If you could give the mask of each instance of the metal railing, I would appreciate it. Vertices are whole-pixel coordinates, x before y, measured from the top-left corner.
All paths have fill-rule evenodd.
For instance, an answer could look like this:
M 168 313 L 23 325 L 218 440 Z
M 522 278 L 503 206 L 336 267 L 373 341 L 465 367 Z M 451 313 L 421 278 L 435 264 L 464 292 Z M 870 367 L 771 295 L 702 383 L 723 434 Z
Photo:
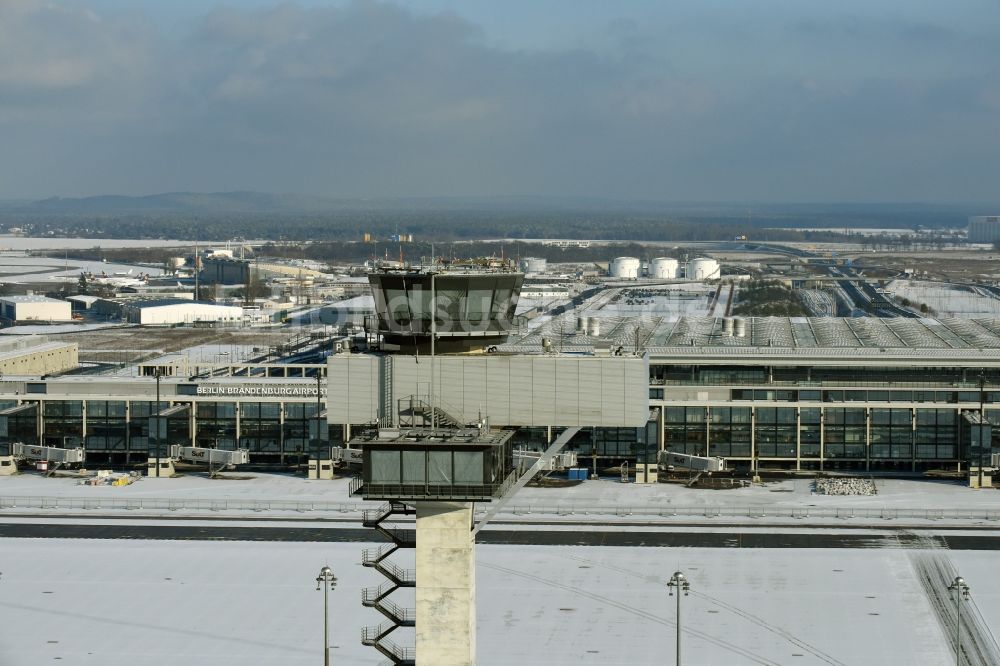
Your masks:
M 364 484 L 364 495 L 370 497 L 393 497 L 431 499 L 479 500 L 498 496 L 506 481 L 500 483 L 478 484 L 434 484 L 370 483 Z
M 1000 520 L 1000 509 L 973 508 L 967 509 L 917 508 L 897 507 L 796 507 L 765 505 L 695 506 L 647 505 L 615 505 L 591 506 L 574 503 L 532 504 L 512 504 L 504 508 L 503 514 L 526 515 L 649 517 L 665 518 L 682 517 L 711 518 L 761 518 L 824 519 L 873 519 L 890 520 L 897 519 L 995 521 Z
M 297 500 L 261 500 L 190 498 L 103 497 L 0 496 L 0 509 L 120 510 L 166 510 L 274 512 L 278 511 L 305 512 L 360 513 L 366 505 L 359 502 L 340 502 Z
M 708 518 L 770 518 L 897 519 L 994 521 L 1000 520 L 1000 508 L 943 508 L 872 506 L 848 507 L 843 506 L 806 507 L 763 505 L 725 505 L 615 504 L 595 505 L 573 502 L 529 502 L 506 505 L 501 513 L 505 515 L 654 517 L 659 518 L 685 517 Z M 270 512 L 319 512 L 361 515 L 371 505 L 358 502 L 328 502 L 322 501 L 161 498 L 17 496 L 0 496 L 0 510 L 136 510 Z M 413 532 L 404 528 L 393 528 L 397 532 Z

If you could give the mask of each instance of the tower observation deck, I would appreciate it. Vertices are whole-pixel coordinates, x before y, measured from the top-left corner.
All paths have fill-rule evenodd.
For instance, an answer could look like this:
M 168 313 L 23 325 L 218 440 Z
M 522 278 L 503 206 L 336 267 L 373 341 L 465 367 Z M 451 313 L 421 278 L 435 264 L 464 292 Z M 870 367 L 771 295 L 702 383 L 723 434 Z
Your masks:
M 432 336 L 438 353 L 458 353 L 482 350 L 505 341 L 514 325 L 514 314 L 524 277 L 509 260 L 477 259 L 458 262 L 438 262 L 430 265 L 400 266 L 379 266 L 368 275 L 376 303 L 377 323 L 383 350 L 407 353 L 430 353 Z

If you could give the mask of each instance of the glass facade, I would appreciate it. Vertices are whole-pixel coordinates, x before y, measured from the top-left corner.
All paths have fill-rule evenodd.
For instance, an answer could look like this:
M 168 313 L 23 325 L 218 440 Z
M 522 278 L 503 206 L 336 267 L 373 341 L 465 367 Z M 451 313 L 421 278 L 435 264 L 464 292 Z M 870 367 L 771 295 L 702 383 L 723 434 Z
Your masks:
M 240 448 L 245 448 L 252 452 L 262 452 L 279 453 L 281 449 L 281 407 L 279 403 L 268 402 L 258 403 L 240 403 Z
M 83 402 L 76 400 L 50 400 L 43 403 L 44 428 L 43 433 L 43 445 L 70 448 L 80 446 L 83 442 Z
M 149 417 L 153 414 L 168 408 L 170 403 L 164 402 L 157 403 L 153 401 L 134 401 L 129 404 L 128 434 L 129 432 L 128 446 L 129 450 L 146 452 L 152 449 L 152 442 L 149 435 L 150 431 Z
M 127 448 L 129 433 L 126 416 L 126 403 L 122 401 L 87 401 L 87 422 L 86 449 L 92 450 L 125 451 Z
M 709 444 L 709 455 L 723 457 L 746 457 L 751 455 L 751 409 L 747 407 L 712 407 L 710 415 Z
M 237 403 L 231 402 L 199 402 L 196 407 L 195 432 L 195 445 L 199 447 L 233 450 L 236 448 L 237 418 Z
M 957 457 L 957 430 L 958 420 L 956 411 L 949 409 L 916 409 L 916 428 L 914 436 L 917 459 L 950 459 Z
M 792 407 L 775 408 L 771 407 L 757 407 L 756 416 L 754 430 L 755 441 L 758 457 L 764 457 L 795 458 L 797 447 L 797 410 Z
M 680 363 L 650 367 L 650 386 L 653 405 L 662 404 L 664 412 L 663 443 L 667 449 L 705 456 L 700 416 L 707 407 L 708 455 L 747 460 L 774 461 L 773 467 L 821 469 L 824 463 L 838 468 L 915 470 L 952 467 L 970 456 L 969 435 L 962 436 L 962 413 L 978 413 L 981 400 L 991 422 L 1000 424 L 1000 409 L 988 409 L 1000 403 L 1000 369 L 987 369 L 983 375 L 984 387 L 980 390 L 980 368 L 912 365 L 895 367 L 873 365 L 741 365 Z M 993 449 L 1000 449 L 1000 428 L 991 430 Z M 695 396 L 707 403 L 698 406 Z
M 707 409 L 703 407 L 666 407 L 664 418 L 664 438 L 665 448 L 693 455 L 706 455 L 707 449 L 707 432 L 706 423 Z

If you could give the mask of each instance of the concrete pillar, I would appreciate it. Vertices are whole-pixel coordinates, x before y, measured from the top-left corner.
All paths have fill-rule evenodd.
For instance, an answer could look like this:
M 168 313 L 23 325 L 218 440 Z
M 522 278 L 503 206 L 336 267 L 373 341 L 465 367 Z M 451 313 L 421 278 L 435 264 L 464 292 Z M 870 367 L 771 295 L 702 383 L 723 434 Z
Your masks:
M 472 503 L 416 502 L 416 663 L 420 666 L 473 666 L 476 662 L 475 547 L 471 531 L 473 512 Z

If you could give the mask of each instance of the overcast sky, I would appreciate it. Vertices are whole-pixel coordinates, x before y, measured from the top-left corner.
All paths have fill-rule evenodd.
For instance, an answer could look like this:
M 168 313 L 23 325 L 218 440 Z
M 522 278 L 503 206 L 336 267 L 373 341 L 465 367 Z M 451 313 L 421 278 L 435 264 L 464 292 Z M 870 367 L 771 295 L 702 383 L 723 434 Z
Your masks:
M 248 189 L 348 197 L 492 195 L 557 195 L 685 201 L 912 201 L 947 202 L 996 201 L 1000 173 L 1000 0 L 727 0 L 454 0 L 276 3 L 259 0 L 0 0 L 0 198 Z

